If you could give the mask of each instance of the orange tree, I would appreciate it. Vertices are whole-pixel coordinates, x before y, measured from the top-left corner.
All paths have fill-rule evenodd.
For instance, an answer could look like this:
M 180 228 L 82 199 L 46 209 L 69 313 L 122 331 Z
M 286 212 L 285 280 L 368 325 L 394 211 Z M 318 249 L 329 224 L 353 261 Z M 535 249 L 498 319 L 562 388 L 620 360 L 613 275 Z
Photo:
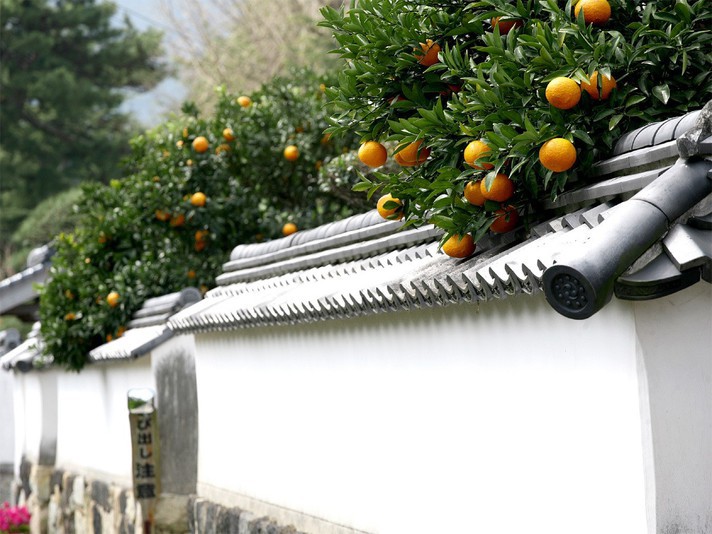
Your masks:
M 58 236 L 50 281 L 41 289 L 40 314 L 47 350 L 58 363 L 70 369 L 81 370 L 91 349 L 122 334 L 128 321 L 145 299 L 193 285 L 207 291 L 234 245 L 278 237 L 288 220 L 302 229 L 337 219 L 361 209 L 360 200 L 343 195 L 353 188 L 355 174 L 337 182 L 326 179 L 320 169 L 355 140 L 347 136 L 338 142 L 323 135 L 327 123 L 319 77 L 303 71 L 293 77 L 275 79 L 250 96 L 250 103 L 221 89 L 215 115 L 204 119 L 190 103 L 185 105 L 182 113 L 157 128 L 132 140 L 133 155 L 126 163 L 128 176 L 107 185 L 86 185 L 78 206 L 79 222 L 74 232 Z M 283 156 L 285 146 L 296 145 L 300 156 L 292 162 Z
M 712 96 L 710 64 L 712 4 L 706 0 L 582 0 L 577 6 L 554 0 L 484 0 L 471 3 L 444 0 L 360 0 L 351 10 L 324 8 L 322 25 L 331 28 L 339 44 L 337 52 L 348 62 L 335 86 L 326 89 L 332 110 L 332 133 L 354 132 L 364 141 L 393 141 L 400 144 L 394 159 L 403 167 L 396 173 L 375 173 L 355 186 L 358 191 L 389 193 L 402 201 L 408 224 L 434 223 L 446 231 L 443 242 L 452 235 L 471 234 L 476 240 L 489 231 L 510 230 L 511 224 L 493 224 L 494 220 L 522 214 L 529 220 L 541 217 L 541 200 L 593 179 L 592 163 L 607 156 L 622 132 L 700 107 Z

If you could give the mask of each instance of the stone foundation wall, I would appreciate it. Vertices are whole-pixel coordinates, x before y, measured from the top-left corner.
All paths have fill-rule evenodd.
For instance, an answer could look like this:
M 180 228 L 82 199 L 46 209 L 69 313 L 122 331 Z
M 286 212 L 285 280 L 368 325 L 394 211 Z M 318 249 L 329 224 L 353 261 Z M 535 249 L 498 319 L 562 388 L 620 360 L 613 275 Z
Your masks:
M 259 517 L 249 512 L 236 507 L 227 507 L 219 505 L 201 498 L 191 497 L 188 501 L 188 525 L 190 534 L 216 533 L 243 534 L 305 534 L 298 531 L 292 526 L 281 526 L 267 517 Z
M 14 501 L 27 506 L 32 515 L 31 528 L 32 533 L 54 534 L 147 534 L 140 504 L 135 501 L 132 489 L 49 467 L 22 462 L 21 478 L 13 483 Z M 164 494 L 157 499 L 152 534 L 304 534 L 292 526 L 283 526 L 268 517 L 257 515 L 237 507 L 226 507 L 196 496 L 188 496 Z

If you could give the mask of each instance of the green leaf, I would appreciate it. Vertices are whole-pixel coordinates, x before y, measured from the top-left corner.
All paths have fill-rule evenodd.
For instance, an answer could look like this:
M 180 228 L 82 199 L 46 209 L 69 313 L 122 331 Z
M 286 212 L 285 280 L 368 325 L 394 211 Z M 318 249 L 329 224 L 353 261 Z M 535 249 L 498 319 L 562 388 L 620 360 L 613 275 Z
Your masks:
M 613 130 L 624 116 L 623 114 L 616 114 L 610 119 L 609 124 L 609 130 Z
M 652 92 L 654 96 L 664 104 L 668 103 L 670 96 L 670 89 L 668 84 L 661 84 L 653 87 Z

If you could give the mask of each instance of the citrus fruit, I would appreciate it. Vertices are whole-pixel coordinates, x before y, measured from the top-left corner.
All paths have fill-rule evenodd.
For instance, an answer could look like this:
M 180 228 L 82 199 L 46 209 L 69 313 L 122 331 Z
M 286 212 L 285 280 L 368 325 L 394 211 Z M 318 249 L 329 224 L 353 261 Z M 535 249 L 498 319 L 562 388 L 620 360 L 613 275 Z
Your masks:
M 471 181 L 465 186 L 464 191 L 464 196 L 467 201 L 471 204 L 478 206 L 483 206 L 486 200 L 481 191 L 481 180 L 476 181 Z
M 479 160 L 485 157 L 492 152 L 488 144 L 480 140 L 474 140 L 467 145 L 464 151 L 464 160 L 472 167 L 480 170 L 491 169 L 495 168 L 493 164 L 484 162 L 476 163 Z
M 198 207 L 202 207 L 205 206 L 207 197 L 204 193 L 200 192 L 195 192 L 190 198 L 190 203 L 194 206 Z
M 170 219 L 171 216 L 170 213 L 166 212 L 162 210 L 156 210 L 155 213 L 155 217 L 160 221 L 164 222 Z
M 297 228 L 296 224 L 292 223 L 293 222 L 289 222 L 285 224 L 284 224 L 282 228 L 282 233 L 284 236 L 288 236 L 296 232 L 297 232 L 298 228 Z
M 497 210 L 494 214 L 498 216 L 493 222 L 490 227 L 490 230 L 495 233 L 505 233 L 512 230 L 517 226 L 519 219 L 519 215 L 515 207 L 510 205 L 503 209 Z
M 236 99 L 237 102 L 241 107 L 245 108 L 249 107 L 252 103 L 252 101 L 250 97 L 246 96 L 241 96 Z
M 294 145 L 290 145 L 285 148 L 283 152 L 284 158 L 290 161 L 296 161 L 299 157 L 299 152 L 298 148 Z
M 598 71 L 594 71 L 590 77 L 588 82 L 582 82 L 580 87 L 584 90 L 595 100 L 604 100 L 608 99 L 613 89 L 617 87 L 616 79 L 612 76 L 601 75 L 601 88 L 599 93 L 598 84 Z
M 584 20 L 586 24 L 603 25 L 611 18 L 611 6 L 607 0 L 580 0 L 576 5 L 574 9 L 575 16 L 578 17 L 581 10 L 583 11 Z
M 234 132 L 232 129 L 228 127 L 223 130 L 222 134 L 224 139 L 229 142 L 230 142 L 236 139 L 235 138 Z
M 65 314 L 64 319 L 66 321 L 71 321 L 75 319 L 76 317 L 76 315 L 72 312 L 68 312 L 70 313 Z
M 395 198 L 390 194 L 387 194 L 380 197 L 377 203 L 377 211 L 384 219 L 399 220 L 403 218 L 402 205 L 399 199 Z M 389 202 L 393 202 L 397 204 L 397 206 L 390 208 L 383 207 Z
M 550 81 L 546 87 L 545 94 L 547 101 L 554 107 L 558 109 L 567 110 L 573 108 L 579 103 L 581 96 L 581 88 L 577 82 L 567 77 L 557 77 Z
M 430 39 L 426 39 L 426 43 L 419 43 L 423 53 L 416 53 L 418 63 L 424 66 L 428 67 L 433 65 L 439 61 L 438 54 L 442 48 L 438 44 Z
M 374 141 L 367 141 L 361 145 L 358 151 L 358 156 L 361 162 L 370 167 L 380 167 L 387 161 L 387 150 L 381 143 Z
M 203 153 L 207 151 L 209 147 L 208 140 L 203 136 L 198 136 L 193 140 L 192 145 L 194 150 L 199 153 Z
M 189 270 L 186 274 L 186 276 L 190 279 L 194 279 L 196 276 L 196 272 L 193 270 Z
M 476 247 L 473 238 L 469 233 L 462 236 L 458 234 L 453 234 L 442 246 L 442 251 L 448 256 L 456 258 L 464 258 L 468 257 L 474 253 Z
M 481 180 L 480 184 L 482 196 L 487 200 L 491 200 L 499 202 L 504 202 L 508 200 L 513 196 L 515 188 L 513 183 L 508 176 L 500 173 L 496 175 L 491 184 L 489 190 L 487 189 L 485 180 Z
M 126 327 L 124 326 L 120 326 L 117 330 L 117 337 L 122 337 L 126 330 Z
M 207 237 L 209 233 L 208 230 L 197 230 L 194 237 L 196 242 L 201 242 L 206 241 Z
M 120 296 L 118 292 L 114 291 L 112 291 L 107 295 L 106 300 L 110 307 L 115 307 L 119 304 Z
M 178 227 L 182 226 L 185 222 L 185 215 L 183 214 L 179 214 L 172 217 L 171 216 L 170 223 L 169 223 L 171 227 Z
M 539 150 L 539 159 L 541 164 L 547 169 L 556 172 L 563 172 L 569 170 L 574 164 L 576 160 L 576 150 L 573 144 L 568 140 L 561 138 L 554 138 L 544 143 Z
M 399 149 L 404 145 L 399 145 L 396 150 L 397 152 L 394 156 L 395 161 L 402 166 L 413 166 L 421 164 L 426 161 L 430 154 L 430 149 L 421 147 L 423 140 L 418 140 L 409 144 L 400 150 Z
M 495 17 L 491 19 L 491 24 L 493 28 L 498 27 L 499 29 L 500 35 L 504 35 L 508 33 L 513 27 L 522 27 L 522 21 L 518 20 L 499 20 L 503 17 Z

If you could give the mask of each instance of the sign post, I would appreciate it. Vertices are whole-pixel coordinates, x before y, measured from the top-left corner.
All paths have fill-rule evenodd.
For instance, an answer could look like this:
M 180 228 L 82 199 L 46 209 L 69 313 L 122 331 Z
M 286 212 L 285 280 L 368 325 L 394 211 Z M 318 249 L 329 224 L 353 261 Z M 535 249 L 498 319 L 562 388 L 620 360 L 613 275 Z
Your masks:
M 144 522 L 144 534 L 150 534 L 154 523 L 155 502 L 160 492 L 160 470 L 157 418 L 157 414 L 155 406 L 155 391 L 145 388 L 128 390 L 128 403 L 132 445 L 132 459 L 133 489 L 135 498 L 141 506 Z

